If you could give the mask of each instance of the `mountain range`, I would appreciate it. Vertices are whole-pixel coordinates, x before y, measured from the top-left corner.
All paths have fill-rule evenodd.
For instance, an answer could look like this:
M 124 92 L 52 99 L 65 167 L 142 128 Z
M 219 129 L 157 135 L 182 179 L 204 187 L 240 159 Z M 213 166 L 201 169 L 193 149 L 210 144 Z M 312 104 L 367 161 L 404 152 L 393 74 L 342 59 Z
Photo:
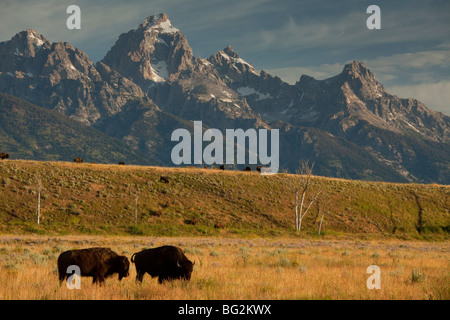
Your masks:
M 0 145 L 0 152 L 9 152 L 13 158 L 25 158 L 40 160 L 69 160 L 81 153 L 91 161 L 108 162 L 125 161 L 129 163 L 173 166 L 170 155 L 176 142 L 171 141 L 171 133 L 179 127 L 193 131 L 193 121 L 202 120 L 204 128 L 231 129 L 278 129 L 280 134 L 280 169 L 295 173 L 301 160 L 308 160 L 315 163 L 314 174 L 353 179 L 450 184 L 450 117 L 429 109 L 418 100 L 400 98 L 387 92 L 362 61 L 354 61 L 344 66 L 341 73 L 328 79 L 318 80 L 303 74 L 293 86 L 263 70 L 258 72 L 229 46 L 207 58 L 195 57 L 186 37 L 173 25 L 166 13 L 148 17 L 135 29 L 121 35 L 102 60 L 95 63 L 81 50 L 65 42 L 52 43 L 36 31 L 31 29 L 17 33 L 8 41 L 0 42 L 0 118 L 2 122 Z M 12 125 L 12 110 L 34 110 L 19 113 L 24 120 Z M 56 147 L 48 147 L 54 139 L 66 142 L 66 150 L 62 152 Z M 97 136 L 101 141 L 73 134 L 76 127 L 90 136 Z M 37 126 L 50 128 L 56 124 L 59 130 L 36 130 Z M 82 153 L 96 148 L 98 152 Z M 54 138 L 53 133 L 58 134 L 60 139 Z M 120 150 L 117 155 L 111 150 Z

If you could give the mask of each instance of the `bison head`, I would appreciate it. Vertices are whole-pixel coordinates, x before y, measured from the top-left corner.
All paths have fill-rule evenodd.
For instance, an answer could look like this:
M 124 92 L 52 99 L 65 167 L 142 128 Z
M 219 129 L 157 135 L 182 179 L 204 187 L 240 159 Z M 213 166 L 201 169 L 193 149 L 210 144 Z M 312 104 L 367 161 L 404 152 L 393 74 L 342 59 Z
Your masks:
M 185 259 L 181 261 L 179 259 L 177 262 L 177 266 L 179 269 L 179 273 L 180 277 L 185 279 L 186 280 L 190 280 L 193 269 L 194 264 L 195 266 L 195 260 L 193 264 L 189 259 Z
M 117 271 L 119 275 L 119 280 L 121 280 L 123 278 L 128 276 L 129 274 L 129 266 L 130 264 L 128 258 L 124 256 L 118 256 L 119 260 L 117 266 Z

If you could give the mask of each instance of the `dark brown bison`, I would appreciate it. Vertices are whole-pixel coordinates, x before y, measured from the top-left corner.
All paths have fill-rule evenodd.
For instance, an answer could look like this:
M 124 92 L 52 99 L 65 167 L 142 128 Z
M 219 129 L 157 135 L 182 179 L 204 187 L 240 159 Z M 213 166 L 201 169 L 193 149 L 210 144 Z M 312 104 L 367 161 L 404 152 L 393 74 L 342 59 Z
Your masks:
M 129 266 L 130 264 L 128 258 L 124 256 L 120 256 L 109 248 L 89 248 L 87 249 L 71 250 L 61 253 L 57 260 L 59 277 L 60 282 L 70 275 L 67 272 L 67 268 L 71 265 L 75 265 L 80 268 L 81 276 L 93 277 L 93 283 L 102 283 L 108 277 L 115 273 L 119 275 L 119 280 L 129 275 Z
M 184 223 L 190 225 L 195 225 L 199 223 L 199 219 L 197 218 L 191 218 L 193 219 L 188 219 L 184 220 Z
M 220 167 L 221 170 L 225 170 L 225 165 L 223 164 L 221 164 Z
M 161 283 L 176 279 L 181 279 L 190 280 L 195 262 L 193 263 L 185 256 L 181 248 L 173 246 L 163 246 L 161 247 L 146 249 L 133 254 L 131 258 L 131 262 L 135 263 L 136 271 L 137 272 L 136 281 L 142 282 L 144 276 L 146 272 L 152 277 L 158 277 L 158 282 Z
M 125 165 L 125 162 L 122 161 L 117 164 L 121 165 Z
M 165 183 L 169 183 L 169 178 L 166 176 L 161 176 L 160 179 L 160 181 Z
M 256 170 L 259 172 L 261 172 L 261 169 L 264 167 L 260 166 L 257 166 Z
M 76 157 L 74 160 L 75 163 L 82 163 L 83 161 L 83 159 L 79 157 Z
M 244 168 L 243 171 L 252 171 L 251 167 L 248 166 Z
M 9 158 L 9 154 L 7 153 L 0 153 L 0 159 L 5 160 L 3 159 L 8 159 Z
M 220 222 L 219 222 L 215 224 L 214 227 L 215 228 L 220 229 L 218 228 L 222 228 L 225 226 Z

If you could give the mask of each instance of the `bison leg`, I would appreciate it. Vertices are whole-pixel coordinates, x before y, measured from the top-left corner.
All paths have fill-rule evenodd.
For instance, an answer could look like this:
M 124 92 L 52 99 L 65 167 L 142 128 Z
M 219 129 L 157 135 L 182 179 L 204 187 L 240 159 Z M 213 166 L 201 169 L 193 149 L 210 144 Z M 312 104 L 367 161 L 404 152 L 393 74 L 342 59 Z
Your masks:
M 60 285 L 61 285 L 63 281 L 64 281 L 67 276 L 67 274 L 66 274 L 64 269 L 62 267 L 58 267 L 58 274 Z
M 143 279 L 143 277 L 145 274 L 145 272 L 139 271 L 137 271 L 136 280 L 137 281 L 138 281 L 142 283 Z
M 66 277 L 66 275 L 62 274 L 60 274 L 59 277 L 59 279 L 60 284 L 61 286 Z
M 103 282 L 104 284 L 105 278 L 103 275 L 99 274 L 93 276 L 93 282 L 94 284 L 97 283 L 100 285 L 102 285 Z

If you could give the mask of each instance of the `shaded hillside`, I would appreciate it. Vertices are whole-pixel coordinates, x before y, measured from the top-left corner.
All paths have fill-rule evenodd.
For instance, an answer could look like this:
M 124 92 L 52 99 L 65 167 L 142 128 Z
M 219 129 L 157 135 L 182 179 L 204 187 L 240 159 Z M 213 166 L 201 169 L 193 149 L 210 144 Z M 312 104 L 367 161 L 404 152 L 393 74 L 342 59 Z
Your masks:
M 165 235 L 206 235 L 215 236 L 252 235 L 271 236 L 294 235 L 294 191 L 299 182 L 299 175 L 279 174 L 272 176 L 262 176 L 255 172 L 243 172 L 190 168 L 175 168 L 25 161 L 4 160 L 0 162 L 0 233 L 79 233 L 102 234 Z M 312 206 L 302 225 L 301 235 L 316 235 L 324 202 L 331 200 L 324 212 L 322 235 L 329 236 L 342 235 L 361 237 L 401 237 L 425 239 L 447 239 L 450 229 L 450 187 L 438 185 L 400 184 L 377 182 L 355 181 L 318 177 L 314 177 L 307 198 L 308 202 L 318 191 L 322 192 L 317 203 Z M 37 179 L 41 180 L 44 188 L 41 201 L 41 225 L 35 224 Z M 135 195 L 138 195 L 138 224 L 134 225 Z M 161 175 L 168 176 L 169 183 L 160 182 Z
M 0 92 L 0 152 L 6 152 L 10 154 L 11 159 L 57 160 L 66 161 L 72 161 L 76 157 L 81 157 L 86 162 L 115 163 L 122 161 L 127 163 L 152 164 L 159 163 L 150 157 L 134 151 L 126 144 L 103 133 L 91 127 L 69 118 L 58 112 L 44 108 L 39 107 L 19 98 Z

